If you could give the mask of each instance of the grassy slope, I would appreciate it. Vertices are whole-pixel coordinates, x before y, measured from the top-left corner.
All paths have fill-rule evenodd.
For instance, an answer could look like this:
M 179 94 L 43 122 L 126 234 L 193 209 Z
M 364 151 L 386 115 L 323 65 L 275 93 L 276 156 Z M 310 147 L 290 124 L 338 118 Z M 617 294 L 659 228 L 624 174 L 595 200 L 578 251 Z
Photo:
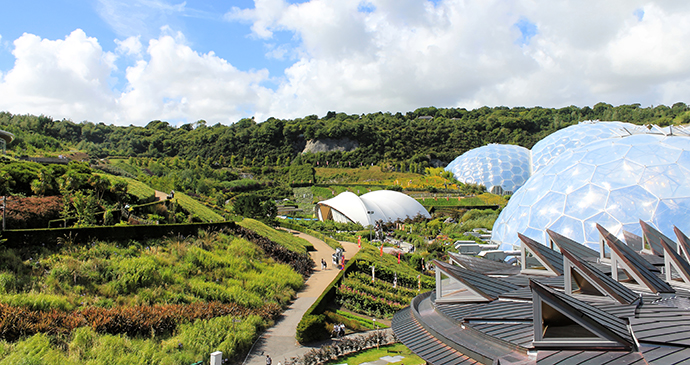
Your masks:
M 111 175 L 109 174 L 97 174 L 103 177 L 108 178 L 112 184 L 121 181 L 125 181 L 128 185 L 128 193 L 133 195 L 141 200 L 145 200 L 149 199 L 155 195 L 155 190 L 143 183 L 137 180 L 125 177 Z
M 182 208 L 195 215 L 205 222 L 213 222 L 226 221 L 223 217 L 201 203 L 189 196 L 183 193 L 179 192 L 175 192 L 174 199 L 176 199 Z
M 292 251 L 302 253 L 306 253 L 308 249 L 313 246 L 307 241 L 301 238 L 295 236 L 287 232 L 282 231 L 278 231 L 270 227 L 259 221 L 250 218 L 246 218 L 238 223 L 238 224 L 259 234 L 277 243 L 278 243 Z
M 99 241 L 88 247 L 68 247 L 57 253 L 46 252 L 29 260 L 22 260 L 14 250 L 4 250 L 0 255 L 0 302 L 26 306 L 30 308 L 48 310 L 52 309 L 70 310 L 96 306 L 102 306 L 165 303 L 187 303 L 199 301 L 217 301 L 240 304 L 256 309 L 268 303 L 286 304 L 303 284 L 303 278 L 287 265 L 272 263 L 261 254 L 261 250 L 249 242 L 225 234 L 200 232 L 199 237 L 147 241 L 144 245 L 132 241 L 127 247 Z M 240 318 L 224 316 L 180 325 L 171 336 L 137 339 L 122 335 L 97 334 L 89 327 L 80 327 L 70 334 L 55 336 L 36 334 L 13 344 L 0 340 L 0 365 L 20 363 L 65 364 L 188 364 L 207 358 L 210 351 L 221 350 L 227 356 L 239 351 L 248 349 L 260 330 L 270 324 L 255 316 Z

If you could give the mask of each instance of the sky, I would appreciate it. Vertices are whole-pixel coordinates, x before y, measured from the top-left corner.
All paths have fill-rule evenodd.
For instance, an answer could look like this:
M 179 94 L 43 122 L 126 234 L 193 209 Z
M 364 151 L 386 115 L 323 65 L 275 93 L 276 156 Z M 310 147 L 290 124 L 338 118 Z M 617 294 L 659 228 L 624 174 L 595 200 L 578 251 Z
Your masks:
M 376 112 L 405 112 L 428 106 L 474 109 L 484 106 L 533 107 L 592 106 L 600 101 L 615 105 L 640 103 L 643 107 L 690 101 L 690 1 L 589 0 L 565 1 L 527 0 L 206 0 L 41 0 L 5 2 L 2 7 L 3 20 L 0 24 L 0 111 L 119 125 L 144 125 L 153 120 L 164 120 L 176 125 L 204 120 L 209 124 L 230 124 L 249 116 L 260 122 L 272 117 L 288 120 L 314 114 L 322 117 L 329 111 L 357 114 Z

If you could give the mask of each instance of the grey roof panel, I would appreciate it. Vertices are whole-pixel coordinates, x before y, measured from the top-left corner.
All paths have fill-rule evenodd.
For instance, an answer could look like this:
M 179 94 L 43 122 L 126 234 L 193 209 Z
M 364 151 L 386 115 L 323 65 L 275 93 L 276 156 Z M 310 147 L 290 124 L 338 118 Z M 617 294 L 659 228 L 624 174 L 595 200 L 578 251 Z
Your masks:
M 565 249 L 577 256 L 583 259 L 588 258 L 595 257 L 599 257 L 599 253 L 596 251 L 586 246 L 560 234 L 549 229 L 546 230 L 546 231 L 550 238 L 561 250 Z
M 474 290 L 479 294 L 491 300 L 497 299 L 499 295 L 520 288 L 517 285 L 504 281 L 500 279 L 487 276 L 482 274 L 440 261 L 434 260 L 435 266 L 440 269 L 448 275 L 461 282 Z
M 528 237 L 518 233 L 519 239 L 554 272 L 559 275 L 563 275 L 563 262 L 562 255 L 555 251 Z
M 452 348 L 442 343 L 432 336 L 411 317 L 410 306 L 396 313 L 393 319 L 391 325 L 397 338 L 404 344 L 414 352 L 426 360 L 431 357 L 439 357 L 445 360 L 450 360 L 456 364 L 476 364 L 477 362 L 471 359 Z M 430 361 L 431 364 L 437 364 L 431 361 Z M 448 363 L 448 361 L 444 361 L 443 363 Z
M 482 323 L 472 324 L 472 327 L 486 334 L 518 345 L 524 347 L 531 347 L 531 344 L 534 338 L 534 332 L 533 325 L 530 321 L 529 323 Z
M 449 318 L 459 322 L 463 321 L 466 315 L 472 312 L 476 309 L 481 306 L 481 304 L 475 303 L 449 303 L 447 304 L 436 304 L 436 309 Z
M 667 346 L 661 346 L 644 343 L 640 343 L 640 350 L 649 364 L 662 364 L 666 365 L 683 364 L 688 364 L 690 357 L 690 349 L 685 347 Z
M 481 273 L 485 275 L 514 275 L 520 273 L 520 267 L 512 265 L 503 262 L 499 262 L 467 255 L 453 253 L 449 253 L 450 258 L 466 269 Z
M 481 306 L 465 316 L 465 321 L 477 320 L 475 321 L 488 320 L 503 320 L 518 321 L 527 320 L 531 321 L 533 317 L 533 307 L 531 302 L 525 302 L 503 301 L 499 300 Z
M 532 300 L 532 296 L 531 289 L 528 287 L 522 287 L 522 288 L 509 292 L 500 295 L 499 298 L 500 299 L 527 300 L 531 301 Z
M 628 319 L 637 339 L 644 342 L 662 344 L 667 344 L 683 346 L 690 346 L 690 314 L 685 310 L 678 312 L 678 309 L 674 308 L 652 305 L 644 305 L 639 310 L 638 317 Z
M 690 238 L 689 238 L 679 229 L 675 226 L 674 227 L 674 231 L 678 239 L 679 246 L 681 247 L 686 254 L 686 259 L 688 258 L 687 256 L 690 255 Z

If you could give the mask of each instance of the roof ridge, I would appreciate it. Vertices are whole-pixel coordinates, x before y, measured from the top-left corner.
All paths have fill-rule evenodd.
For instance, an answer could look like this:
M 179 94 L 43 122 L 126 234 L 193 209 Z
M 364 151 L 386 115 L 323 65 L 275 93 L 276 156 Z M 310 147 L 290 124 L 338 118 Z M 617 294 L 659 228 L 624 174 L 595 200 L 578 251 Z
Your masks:
M 550 229 L 546 229 L 547 234 L 552 242 L 556 243 L 560 250 L 566 249 L 573 254 L 581 258 L 595 257 L 599 257 L 599 252 L 596 251 L 568 237 L 562 235 Z

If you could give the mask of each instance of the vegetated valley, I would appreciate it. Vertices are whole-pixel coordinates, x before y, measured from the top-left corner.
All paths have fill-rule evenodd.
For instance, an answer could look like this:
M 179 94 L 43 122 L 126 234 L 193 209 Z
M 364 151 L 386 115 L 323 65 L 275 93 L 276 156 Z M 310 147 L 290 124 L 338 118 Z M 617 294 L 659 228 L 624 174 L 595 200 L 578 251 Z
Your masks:
M 418 293 L 434 287 L 427 264 L 434 259 L 444 259 L 456 239 L 478 240 L 465 234 L 475 228 L 490 228 L 509 197 L 486 193 L 484 187 L 462 184 L 442 167 L 463 152 L 488 143 L 512 143 L 529 147 L 548 133 L 585 119 L 617 120 L 664 125 L 688 123 L 690 110 L 684 103 L 646 108 L 635 105 L 612 106 L 601 102 L 591 108 L 481 108 L 476 110 L 423 108 L 404 114 L 377 113 L 358 115 L 330 112 L 322 118 L 313 115 L 293 120 L 270 119 L 259 124 L 248 118 L 230 126 L 209 126 L 203 121 L 174 127 L 163 121 L 152 121 L 144 127 L 124 127 L 86 122 L 78 123 L 43 116 L 0 114 L 0 128 L 16 135 L 0 160 L 0 194 L 7 197 L 4 218 L 7 238 L 16 229 L 36 230 L 29 242 L 4 241 L 0 250 L 0 364 L 188 364 L 207 359 L 210 352 L 220 350 L 229 361 L 239 363 L 260 333 L 280 314 L 313 270 L 309 242 L 274 228 L 279 224 L 317 236 L 336 248 L 339 240 L 356 242 L 360 236 L 365 245 L 332 291 L 333 297 L 304 324 L 327 332 L 334 323 L 346 323 L 349 330 L 371 329 L 370 317 L 389 318 Z M 380 243 L 370 244 L 368 227 L 305 220 L 277 221 L 277 214 L 311 219 L 314 203 L 348 190 L 359 195 L 378 189 L 405 191 L 433 213 L 432 220 L 410 219 L 385 226 L 391 240 L 414 244 L 415 253 L 401 256 L 380 255 Z M 152 237 L 143 238 L 121 233 L 137 227 L 148 227 Z M 330 141 L 322 152 L 307 149 L 307 142 Z M 194 230 L 188 234 L 159 234 L 171 226 Z M 110 233 L 84 234 L 89 227 L 108 227 Z M 371 267 L 376 266 L 378 282 L 370 282 Z

